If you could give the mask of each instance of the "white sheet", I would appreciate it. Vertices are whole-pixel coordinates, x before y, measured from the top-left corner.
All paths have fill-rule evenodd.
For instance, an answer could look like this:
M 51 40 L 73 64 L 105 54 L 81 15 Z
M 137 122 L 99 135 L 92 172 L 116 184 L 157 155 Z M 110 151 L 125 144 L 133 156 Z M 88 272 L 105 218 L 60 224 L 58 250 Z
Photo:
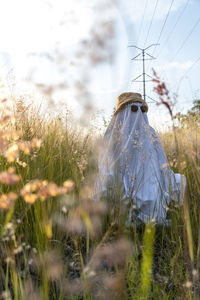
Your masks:
M 171 199 L 180 203 L 181 199 L 180 182 L 182 177 L 185 188 L 186 182 L 184 175 L 174 174 L 169 165 L 161 143 L 154 129 L 149 124 L 146 111 L 144 114 L 140 109 L 141 103 L 133 103 L 138 106 L 137 112 L 132 112 L 131 104 L 127 104 L 125 108 L 113 116 L 104 136 L 104 147 L 99 160 L 99 175 L 95 187 L 95 191 L 98 199 L 102 193 L 109 199 L 109 193 L 117 200 L 127 201 L 128 198 L 137 209 L 139 213 L 138 217 L 145 222 L 151 219 L 155 219 L 161 224 L 166 217 L 166 209 Z

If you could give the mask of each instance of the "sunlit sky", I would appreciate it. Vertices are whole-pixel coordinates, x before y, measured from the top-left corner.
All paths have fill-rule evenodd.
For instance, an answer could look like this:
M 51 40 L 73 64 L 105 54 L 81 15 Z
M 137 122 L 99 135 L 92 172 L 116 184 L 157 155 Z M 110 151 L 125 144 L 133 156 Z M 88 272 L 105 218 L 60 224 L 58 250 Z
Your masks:
M 30 88 L 30 81 L 39 84 L 57 84 L 65 82 L 68 87 L 62 94 L 57 93 L 57 101 L 66 102 L 73 110 L 77 110 L 77 105 L 84 105 L 81 98 L 75 96 L 71 82 L 81 71 L 83 78 L 87 77 L 92 107 L 96 110 L 102 110 L 105 117 L 109 118 L 116 103 L 116 98 L 121 92 L 130 91 L 143 93 L 141 83 L 131 83 L 133 79 L 142 73 L 142 62 L 134 62 L 130 59 L 140 53 L 127 45 L 136 45 L 141 48 L 159 42 L 159 46 L 150 48 L 148 53 L 154 55 L 157 59 L 146 63 L 146 72 L 152 76 L 152 66 L 168 86 L 171 92 L 178 92 L 176 111 L 185 111 L 191 107 L 194 99 L 200 97 L 199 76 L 200 60 L 195 64 L 200 56 L 200 4 L 199 0 L 115 0 L 110 8 L 111 1 L 67 0 L 51 0 L 47 1 L 37 0 L 0 0 L 0 63 L 1 67 L 0 72 L 2 80 L 14 81 L 16 90 L 24 91 Z M 91 28 L 98 25 L 97 19 L 101 16 L 95 3 L 102 3 L 104 7 L 104 17 L 107 23 L 114 21 L 114 35 L 111 55 L 113 60 L 106 54 L 103 62 L 89 68 L 85 64 L 80 65 L 79 59 L 75 54 L 80 48 L 80 41 L 85 40 L 90 41 Z M 164 125 L 167 119 L 167 113 L 165 109 L 157 106 L 153 103 L 149 103 L 149 120 L 156 126 Z M 148 95 L 156 100 L 159 100 L 153 91 L 153 85 L 150 81 L 146 87 Z M 59 53 L 60 62 L 51 58 L 52 52 Z

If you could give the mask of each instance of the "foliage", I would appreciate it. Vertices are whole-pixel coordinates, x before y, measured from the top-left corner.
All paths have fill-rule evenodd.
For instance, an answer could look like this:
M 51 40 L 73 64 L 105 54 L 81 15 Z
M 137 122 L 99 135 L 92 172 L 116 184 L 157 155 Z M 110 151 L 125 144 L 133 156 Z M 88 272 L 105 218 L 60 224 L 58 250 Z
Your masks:
M 186 114 L 178 113 L 174 116 L 174 119 L 178 121 L 178 125 L 181 127 L 183 127 L 188 128 L 192 126 L 197 127 L 199 127 L 200 125 L 200 99 L 199 101 L 198 99 L 193 101 L 193 107 L 189 110 L 188 110 Z
M 111 204 L 108 208 L 103 200 L 95 203 L 91 198 L 91 188 L 95 179 L 97 167 L 96 157 L 97 139 L 90 134 L 84 134 L 63 121 L 61 116 L 54 119 L 42 118 L 33 110 L 22 102 L 16 104 L 14 115 L 9 109 L 5 110 L 6 102 L 3 102 L 0 125 L 0 187 L 1 191 L 0 200 L 0 290 L 2 299 L 135 299 L 192 299 L 199 295 L 199 261 L 200 241 L 199 222 L 200 150 L 199 127 L 194 132 L 192 123 L 177 128 L 175 142 L 173 130 L 160 135 L 170 164 L 173 171 L 186 174 L 188 189 L 183 205 L 172 204 L 168 211 L 168 217 L 171 222 L 168 226 L 151 224 L 136 226 L 127 222 L 127 212 L 120 200 L 114 215 Z M 195 103 L 196 107 L 193 111 L 196 115 L 199 111 L 199 103 Z M 178 143 L 178 155 L 176 143 Z M 112 203 L 112 197 L 108 200 Z

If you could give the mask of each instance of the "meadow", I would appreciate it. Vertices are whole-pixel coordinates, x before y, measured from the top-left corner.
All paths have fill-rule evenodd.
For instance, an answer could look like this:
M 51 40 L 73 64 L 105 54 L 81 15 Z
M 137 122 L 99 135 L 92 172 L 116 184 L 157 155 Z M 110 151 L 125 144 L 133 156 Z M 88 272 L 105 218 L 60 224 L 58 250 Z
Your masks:
M 200 291 L 200 163 L 200 137 L 199 114 L 189 115 L 184 119 L 181 114 L 176 116 L 174 127 L 167 132 L 159 133 L 171 167 L 174 171 L 185 175 L 187 179 L 187 188 L 182 206 L 172 203 L 168 210 L 168 217 L 171 221 L 170 225 L 142 224 L 137 227 L 127 221 L 126 209 L 120 201 L 114 212 L 111 205 L 106 205 L 105 200 L 95 202 L 90 197 L 97 170 L 97 137 L 90 133 L 84 134 L 79 128 L 74 126 L 60 116 L 49 118 L 43 118 L 32 107 L 25 104 L 23 98 L 15 103 L 13 108 L 8 107 L 6 99 L 1 101 L 0 134 L 0 246 L 0 293 L 1 299 L 29 300 L 48 299 L 180 299 L 199 299 Z

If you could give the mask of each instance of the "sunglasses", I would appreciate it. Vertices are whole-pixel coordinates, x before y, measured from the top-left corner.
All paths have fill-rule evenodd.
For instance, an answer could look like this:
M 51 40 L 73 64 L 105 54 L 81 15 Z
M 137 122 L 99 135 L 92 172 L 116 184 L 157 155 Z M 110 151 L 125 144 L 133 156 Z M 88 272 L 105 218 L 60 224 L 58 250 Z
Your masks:
M 137 112 L 138 110 L 138 106 L 136 105 L 131 105 L 131 111 L 133 112 Z M 140 108 L 142 112 L 142 113 L 147 112 L 147 110 L 146 106 L 142 105 L 141 107 L 140 105 Z

